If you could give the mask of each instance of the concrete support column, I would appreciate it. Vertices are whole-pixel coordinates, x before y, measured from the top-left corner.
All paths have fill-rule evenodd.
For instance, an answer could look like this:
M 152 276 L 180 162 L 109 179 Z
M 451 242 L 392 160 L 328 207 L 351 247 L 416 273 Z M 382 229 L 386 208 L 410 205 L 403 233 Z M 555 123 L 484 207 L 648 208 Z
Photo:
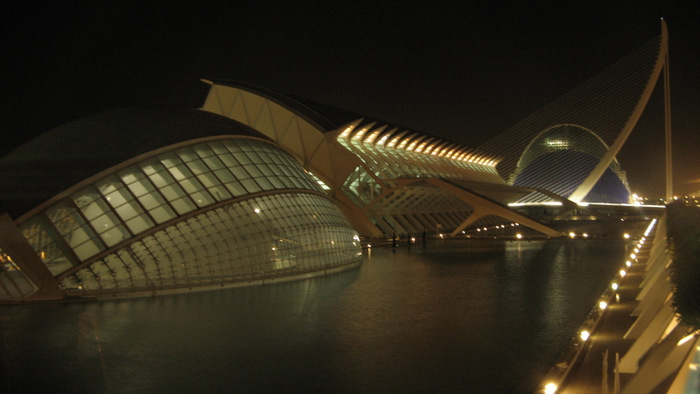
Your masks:
M 58 281 L 54 277 L 23 235 L 12 219 L 6 214 L 0 215 L 0 247 L 4 250 L 25 276 L 38 289 L 26 298 L 26 300 L 55 300 L 65 298 L 58 285 Z

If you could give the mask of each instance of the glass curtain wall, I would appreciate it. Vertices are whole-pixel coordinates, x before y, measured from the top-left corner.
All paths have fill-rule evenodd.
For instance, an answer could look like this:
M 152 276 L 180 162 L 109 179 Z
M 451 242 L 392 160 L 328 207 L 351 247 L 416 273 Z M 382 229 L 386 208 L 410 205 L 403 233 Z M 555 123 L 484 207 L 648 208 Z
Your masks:
M 291 271 L 305 271 L 356 261 L 360 246 L 356 234 L 341 213 L 295 159 L 277 147 L 263 140 L 237 138 L 203 142 L 159 154 L 117 171 L 75 191 L 69 196 L 20 224 L 20 230 L 54 276 L 58 276 L 65 288 L 88 292 L 117 292 L 145 288 L 189 287 L 207 283 L 216 283 L 275 275 Z

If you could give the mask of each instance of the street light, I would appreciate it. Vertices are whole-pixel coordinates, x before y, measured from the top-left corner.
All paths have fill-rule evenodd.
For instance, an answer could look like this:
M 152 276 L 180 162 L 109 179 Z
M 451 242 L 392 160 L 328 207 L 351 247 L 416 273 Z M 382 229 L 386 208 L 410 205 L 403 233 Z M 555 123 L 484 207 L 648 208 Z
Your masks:
M 555 394 L 558 388 L 556 384 L 554 383 L 548 383 L 545 387 L 545 391 L 544 389 L 545 394 Z

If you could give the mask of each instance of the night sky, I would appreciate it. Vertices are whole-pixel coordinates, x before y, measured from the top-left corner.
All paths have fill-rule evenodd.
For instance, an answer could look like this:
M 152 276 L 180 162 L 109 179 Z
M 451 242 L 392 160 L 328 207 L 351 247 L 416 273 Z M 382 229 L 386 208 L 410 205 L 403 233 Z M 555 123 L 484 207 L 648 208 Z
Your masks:
M 570 2 L 518 2 L 518 6 L 494 5 L 466 6 L 461 2 L 426 2 L 408 7 L 407 3 L 337 1 L 320 3 L 290 2 L 283 6 L 229 2 L 212 8 L 201 3 L 189 9 L 110 2 L 91 2 L 67 7 L 53 2 L 5 1 L 0 8 L 2 43 L 2 154 L 35 135 L 72 120 L 104 110 L 122 107 L 161 105 L 201 107 L 208 88 L 199 78 L 238 80 L 367 115 L 464 144 L 475 148 L 590 78 L 660 34 L 660 18 L 665 17 L 670 31 L 670 61 L 674 140 L 675 188 L 678 194 L 700 190 L 700 75 L 699 67 L 700 15 L 690 2 L 592 1 Z M 657 88 L 638 126 L 618 157 L 634 191 L 653 198 L 663 196 L 663 105 L 661 88 Z

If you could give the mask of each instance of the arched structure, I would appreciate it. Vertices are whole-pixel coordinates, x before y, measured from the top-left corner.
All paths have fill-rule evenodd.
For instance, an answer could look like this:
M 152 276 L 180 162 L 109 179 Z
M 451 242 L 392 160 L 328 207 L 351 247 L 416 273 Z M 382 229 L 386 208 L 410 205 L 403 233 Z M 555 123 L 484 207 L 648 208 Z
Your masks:
M 605 142 L 592 131 L 576 125 L 563 124 L 554 126 L 543 131 L 532 140 L 519 159 L 515 171 L 511 176 L 511 182 L 514 186 L 544 189 L 563 197 L 567 198 L 578 189 L 598 163 L 604 158 L 608 150 Z M 630 194 L 625 172 L 621 169 L 617 160 L 613 160 L 606 172 L 583 201 L 587 202 L 628 203 Z M 535 193 L 516 202 L 523 203 L 550 201 L 551 198 L 540 193 Z
M 62 126 L 23 146 L 1 160 L 3 200 L 8 213 L 23 212 L 15 221 L 6 213 L 0 221 L 0 300 L 42 300 L 77 296 L 84 297 L 127 296 L 260 283 L 301 278 L 355 267 L 361 262 L 359 235 L 314 179 L 309 176 L 298 161 L 256 131 L 237 122 L 204 111 L 172 109 L 125 109 L 103 113 Z M 27 195 L 43 202 L 26 200 Z
M 607 147 L 607 151 L 600 157 L 592 168 L 588 169 L 591 163 L 587 160 L 587 156 L 573 155 L 566 160 L 566 168 L 573 170 L 579 167 L 586 167 L 586 176 L 568 196 L 568 199 L 576 203 L 584 201 L 601 179 L 610 179 L 609 170 L 615 171 L 615 158 L 637 123 L 650 98 L 662 71 L 668 69 L 668 34 L 665 22 L 662 19 L 662 31 L 661 35 L 596 76 L 481 146 L 479 149 L 495 157 L 501 158 L 497 167 L 499 174 L 513 183 L 517 177 L 517 164 L 529 144 L 544 131 L 561 124 L 573 124 L 585 129 L 594 131 Z M 670 109 L 667 103 L 666 113 L 668 118 Z M 668 78 L 665 78 L 665 86 L 668 90 Z M 569 182 L 560 177 L 559 182 Z M 670 133 L 670 127 L 667 123 L 667 129 Z
M 455 232 L 469 224 L 476 224 L 485 218 L 497 218 L 495 223 L 516 222 L 527 225 L 533 221 L 507 208 L 508 201 L 534 192 L 521 188 L 509 187 L 495 169 L 497 160 L 478 151 L 429 135 L 277 93 L 258 87 L 231 81 L 204 81 L 212 86 L 202 109 L 229 117 L 256 129 L 275 141 L 301 161 L 307 170 L 318 178 L 362 235 L 375 236 L 429 232 Z M 559 236 L 560 232 L 538 224 L 537 229 L 550 236 Z M 406 178 L 423 179 L 430 182 L 402 182 Z M 471 199 L 462 198 L 463 193 L 470 193 Z

